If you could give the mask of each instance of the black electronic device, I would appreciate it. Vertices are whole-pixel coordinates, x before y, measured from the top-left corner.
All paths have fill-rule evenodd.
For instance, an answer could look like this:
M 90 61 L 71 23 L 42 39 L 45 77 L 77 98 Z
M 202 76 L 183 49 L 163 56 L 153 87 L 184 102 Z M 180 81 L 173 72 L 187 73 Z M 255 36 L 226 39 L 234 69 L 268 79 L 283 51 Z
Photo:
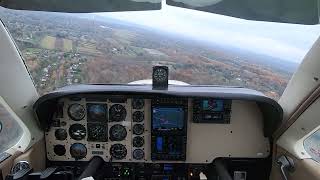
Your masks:
M 151 156 L 152 160 L 173 160 L 184 161 L 186 158 L 187 125 L 188 99 L 164 98 L 166 99 L 156 99 L 152 100 L 151 115 L 152 119 L 151 128 L 152 132 L 151 133 L 151 149 L 152 153 Z
M 165 90 L 168 89 L 169 71 L 167 66 L 155 66 L 153 67 L 152 80 L 152 85 L 153 89 L 161 90 Z
M 225 124 L 229 124 L 230 122 L 231 107 L 232 101 L 230 100 L 220 99 L 208 98 L 206 99 L 194 99 L 193 102 L 193 122 L 198 123 L 210 123 Z

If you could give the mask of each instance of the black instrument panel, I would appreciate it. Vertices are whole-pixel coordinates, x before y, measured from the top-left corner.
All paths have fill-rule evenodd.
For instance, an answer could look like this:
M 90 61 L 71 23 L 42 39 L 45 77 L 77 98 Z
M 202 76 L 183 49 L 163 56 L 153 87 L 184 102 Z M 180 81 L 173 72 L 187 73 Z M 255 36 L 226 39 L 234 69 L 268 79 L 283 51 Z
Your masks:
M 186 159 L 187 128 L 188 120 L 188 99 L 178 98 L 161 98 L 157 99 L 153 99 L 151 105 L 151 160 L 168 160 L 185 161 Z

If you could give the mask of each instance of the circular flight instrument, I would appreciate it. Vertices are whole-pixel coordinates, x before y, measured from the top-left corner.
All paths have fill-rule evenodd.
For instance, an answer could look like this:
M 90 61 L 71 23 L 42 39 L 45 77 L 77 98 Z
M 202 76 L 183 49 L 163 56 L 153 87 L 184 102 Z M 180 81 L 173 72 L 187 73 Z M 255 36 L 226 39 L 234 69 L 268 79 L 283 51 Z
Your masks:
M 85 138 L 86 134 L 86 129 L 83 125 L 79 124 L 74 124 L 70 126 L 69 130 L 69 134 L 72 139 L 77 140 L 81 140 Z
M 125 158 L 127 154 L 127 150 L 125 146 L 121 144 L 113 144 L 110 149 L 110 153 L 112 157 L 118 160 L 124 159 Z
M 63 145 L 54 145 L 54 153 L 59 156 L 61 156 L 65 155 L 66 151 L 65 146 Z
M 140 111 L 137 111 L 133 113 L 133 122 L 142 122 L 144 119 L 144 113 Z
M 92 123 L 88 123 L 88 141 L 94 141 L 103 142 L 107 141 L 107 126 L 103 124 Z
M 57 140 L 66 140 L 67 136 L 67 131 L 64 129 L 63 129 L 59 128 L 61 129 L 56 129 L 55 132 L 55 136 Z
M 141 124 L 135 124 L 133 127 L 133 134 L 138 135 L 139 135 L 143 134 L 144 130 L 144 126 Z
M 144 151 L 140 149 L 135 149 L 133 152 L 133 158 L 137 160 L 140 160 L 144 158 Z
M 107 110 L 106 105 L 102 104 L 87 104 L 87 111 L 88 121 L 106 121 L 107 117 Z
M 68 109 L 68 114 L 70 118 L 76 121 L 78 121 L 82 120 L 85 116 L 85 108 L 81 105 L 76 103 L 71 105 L 70 105 Z
M 132 108 L 135 109 L 142 109 L 144 106 L 144 99 L 133 99 L 132 102 Z
M 166 81 L 168 75 L 166 70 L 162 68 L 158 68 L 154 71 L 153 75 L 153 79 L 157 81 L 158 82 L 162 82 Z
M 124 106 L 119 104 L 114 104 L 116 105 L 111 106 L 109 112 L 110 121 L 120 122 L 121 121 L 125 120 L 126 116 L 127 113 L 125 108 Z
M 76 144 L 72 144 L 70 148 L 70 152 L 71 156 L 77 160 L 82 159 L 87 155 L 87 149 L 84 144 L 78 143 L 74 143 Z
M 144 144 L 144 138 L 140 136 L 137 136 L 133 138 L 133 147 L 142 147 Z
M 127 132 L 125 127 L 121 125 L 117 124 L 115 125 L 114 125 L 110 128 L 109 133 L 111 142 L 112 141 L 121 141 L 125 139 L 127 135 Z

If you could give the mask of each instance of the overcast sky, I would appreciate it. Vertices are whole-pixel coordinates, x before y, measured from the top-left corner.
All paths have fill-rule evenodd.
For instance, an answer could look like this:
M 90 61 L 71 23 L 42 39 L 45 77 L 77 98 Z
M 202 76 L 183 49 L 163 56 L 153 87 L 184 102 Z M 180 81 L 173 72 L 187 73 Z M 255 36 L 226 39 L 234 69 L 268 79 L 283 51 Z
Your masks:
M 215 14 L 164 5 L 161 11 L 122 12 L 106 13 L 102 15 L 154 28 L 165 31 L 179 33 L 205 41 L 217 43 L 222 45 L 233 46 L 250 50 L 260 53 L 282 58 L 283 59 L 295 62 L 301 62 L 304 56 L 311 47 L 320 34 L 320 26 L 316 25 L 310 26 L 279 23 L 261 22 L 244 20 Z

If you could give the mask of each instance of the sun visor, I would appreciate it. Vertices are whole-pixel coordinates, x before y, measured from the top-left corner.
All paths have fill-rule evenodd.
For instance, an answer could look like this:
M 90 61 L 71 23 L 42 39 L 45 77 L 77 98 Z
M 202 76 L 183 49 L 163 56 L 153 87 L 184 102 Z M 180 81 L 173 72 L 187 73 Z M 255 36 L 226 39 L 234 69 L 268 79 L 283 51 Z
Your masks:
M 129 11 L 133 11 L 156 10 L 161 10 L 161 0 L 0 0 L 0 6 L 11 9 L 24 10 L 42 11 L 57 12 L 84 13 L 99 12 L 106 12 Z
M 224 15 L 245 19 L 249 20 L 266 21 L 286 23 L 305 24 L 312 25 L 319 24 L 318 4 L 318 0 L 166 0 L 168 5 L 192 9 Z

